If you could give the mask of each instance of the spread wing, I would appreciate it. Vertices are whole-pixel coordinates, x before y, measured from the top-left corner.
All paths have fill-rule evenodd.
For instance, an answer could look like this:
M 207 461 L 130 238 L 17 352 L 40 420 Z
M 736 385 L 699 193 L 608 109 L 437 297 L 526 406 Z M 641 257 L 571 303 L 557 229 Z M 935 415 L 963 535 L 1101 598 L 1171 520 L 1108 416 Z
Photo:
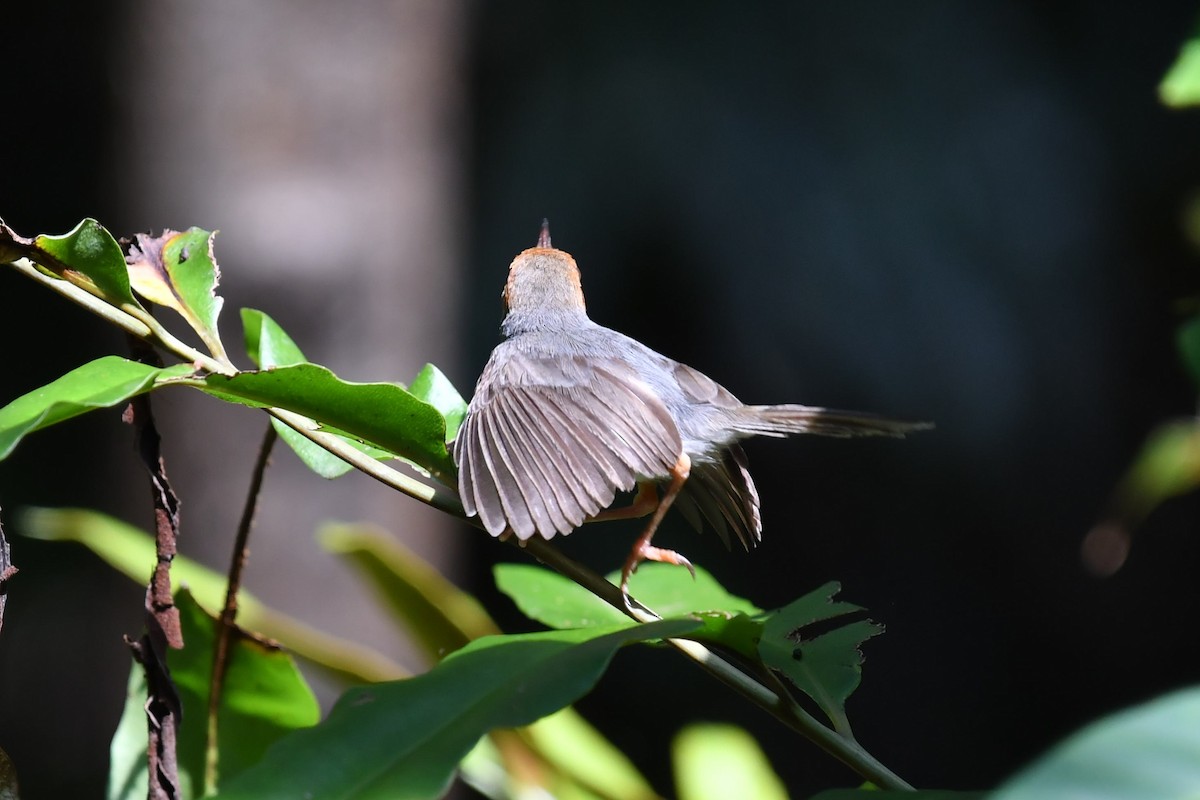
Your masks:
M 580 357 L 534 358 L 509 348 L 500 358 L 496 353 L 485 369 L 452 450 L 458 467 L 461 500 L 468 515 L 478 514 L 489 533 L 499 536 L 508 526 L 522 541 L 537 533 L 548 540 L 557 533 L 566 534 L 611 504 L 617 491 L 631 491 L 638 479 L 667 477 L 683 450 L 680 435 L 665 405 L 626 364 L 613 360 L 598 362 Z

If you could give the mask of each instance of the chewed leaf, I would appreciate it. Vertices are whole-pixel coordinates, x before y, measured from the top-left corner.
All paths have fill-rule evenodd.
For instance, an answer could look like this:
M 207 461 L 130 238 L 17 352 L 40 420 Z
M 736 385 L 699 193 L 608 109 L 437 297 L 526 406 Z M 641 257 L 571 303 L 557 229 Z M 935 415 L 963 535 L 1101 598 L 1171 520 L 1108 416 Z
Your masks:
M 456 436 L 467 409 L 467 404 L 448 378 L 434 364 L 426 364 L 409 386 L 409 391 L 419 399 L 433 406 L 442 414 L 446 421 L 446 442 L 452 441 Z
M 131 291 L 124 258 L 119 245 L 109 232 L 91 218 L 81 221 L 72 232 L 58 236 L 40 235 L 32 239 L 19 236 L 6 225 L 0 222 L 0 259 L 5 261 L 24 256 L 64 279 L 100 294 L 115 305 L 139 306 Z
M 127 258 L 129 279 L 134 290 L 151 302 L 171 308 L 178 312 L 200 336 L 214 356 L 222 358 L 226 355 L 216 326 L 224 299 L 214 294 L 221 274 L 211 251 L 215 233 L 194 227 L 183 233 L 166 229 L 159 238 L 137 233 Z
M 759 645 L 759 654 L 765 664 L 781 673 L 819 705 L 838 729 L 847 727 L 844 704 L 860 682 L 863 657 L 859 647 L 864 641 L 883 632 L 883 625 L 861 618 L 841 624 L 832 621 L 864 610 L 852 604 L 832 601 L 841 587 L 835 582 L 830 582 L 774 613 L 765 623 Z
M 193 371 L 190 365 L 176 365 L 165 368 L 158 368 L 108 355 L 75 369 L 43 387 L 19 397 L 0 409 L 0 459 L 7 457 L 25 435 L 97 408 L 110 407 L 151 389 L 158 380 L 184 376 Z

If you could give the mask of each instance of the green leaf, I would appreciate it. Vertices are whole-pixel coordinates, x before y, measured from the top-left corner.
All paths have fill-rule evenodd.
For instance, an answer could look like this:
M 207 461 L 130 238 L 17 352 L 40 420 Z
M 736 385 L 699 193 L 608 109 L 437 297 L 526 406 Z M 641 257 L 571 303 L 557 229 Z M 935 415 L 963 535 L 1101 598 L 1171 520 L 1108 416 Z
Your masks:
M 824 791 L 811 797 L 810 800 L 983 800 L 990 797 L 989 792 L 979 791 L 923 790 L 910 791 L 892 790 L 865 789 L 836 789 Z
M 247 354 L 257 367 L 263 368 L 307 363 L 307 359 L 291 337 L 281 328 L 275 320 L 262 311 L 244 307 L 240 313 L 243 325 Z
M 514 601 L 525 615 L 550 627 L 563 629 L 637 623 L 620 611 L 558 573 L 529 564 L 501 564 L 493 568 L 497 587 Z M 665 564 L 642 564 L 631 581 L 631 593 L 641 602 L 664 618 L 707 612 L 717 612 L 729 616 L 737 614 L 758 614 L 762 611 L 748 601 L 729 593 L 705 570 L 697 567 L 695 580 L 685 569 Z M 619 580 L 619 573 L 613 573 L 608 579 Z
M 261 759 L 267 748 L 287 732 L 315 725 L 320 717 L 317 702 L 289 655 L 277 648 L 237 632 L 232 640 L 218 719 L 219 782 L 229 781 Z M 168 651 L 168 665 L 182 703 L 184 724 L 180 725 L 177 749 L 180 770 L 194 791 L 185 791 L 183 796 L 196 796 L 195 788 L 203 786 L 207 743 L 208 700 L 217 627 L 216 620 L 204 612 L 185 589 L 175 594 L 186 648 Z M 113 744 L 114 771 L 110 776 L 110 786 L 132 787 L 138 782 L 136 773 L 145 774 L 144 754 L 146 745 L 145 694 L 128 696 L 125 711 Z M 134 729 L 140 730 L 141 756 L 130 765 L 127 761 Z M 144 778 L 137 794 L 116 794 L 111 797 L 146 797 Z M 130 716 L 140 724 L 125 724 Z
M 537 755 L 546 760 L 573 783 L 584 786 L 605 797 L 627 800 L 649 799 L 659 797 L 625 754 L 611 743 L 571 708 L 565 708 L 534 723 L 523 730 L 524 738 L 529 741 Z
M 417 375 L 410 385 L 409 390 L 414 396 L 436 408 L 444 417 L 446 425 L 445 441 L 450 442 L 455 438 L 467 410 L 467 404 L 446 376 L 434 364 L 426 364 Z
M 1192 317 L 1180 327 L 1177 333 L 1177 348 L 1188 372 L 1194 384 L 1200 388 L 1200 313 Z
M 430 659 L 437 659 L 464 646 L 470 640 L 501 632 L 479 602 L 447 580 L 436 570 L 382 530 L 365 525 L 329 524 L 319 530 L 318 539 L 326 549 L 342 557 L 373 584 L 395 617 L 422 647 Z
M 779 610 L 766 619 L 758 649 L 762 662 L 779 671 L 820 706 L 839 731 L 849 729 L 843 704 L 860 682 L 863 657 L 859 647 L 866 640 L 883 632 L 883 626 L 870 620 L 862 619 L 822 632 L 807 630 L 810 626 L 862 611 L 858 606 L 832 600 L 840 589 L 839 583 L 830 582 Z
M 28 253 L 30 258 L 75 283 L 84 283 L 74 277 L 59 270 L 63 267 L 80 273 L 114 305 L 139 306 L 131 291 L 124 255 L 114 237 L 95 220 L 90 218 L 82 221 L 69 233 L 59 236 L 39 235 L 34 240 L 36 251 Z M 48 254 L 52 260 L 40 258 L 40 253 Z
M 512 599 L 523 614 L 551 628 L 564 629 L 628 626 L 637 625 L 634 620 L 572 581 L 550 570 L 529 564 L 504 563 L 496 565 L 493 571 L 497 588 Z
M 1084 728 L 1053 748 L 1036 762 L 1006 782 L 989 797 L 993 800 L 1056 800 L 1060 798 L 1087 798 L 1091 800 L 1193 800 L 1200 795 L 1200 688 L 1189 688 L 1112 715 Z
M 243 308 L 241 312 L 247 352 L 251 360 L 261 368 L 307 363 L 307 359 L 291 337 L 268 315 L 255 309 Z M 271 423 L 279 437 L 292 449 L 305 465 L 323 478 L 333 479 L 345 474 L 353 469 L 352 465 L 311 441 L 292 428 L 272 417 Z M 391 455 L 344 437 L 340 437 L 350 446 L 377 458 Z
M 726 800 L 730 798 L 754 798 L 758 800 L 788 800 L 787 791 L 754 738 L 744 730 L 733 725 L 697 724 L 685 728 L 672 742 L 672 761 L 679 800 Z
M 1192 491 L 1200 484 L 1200 426 L 1194 417 L 1163 423 L 1150 433 L 1119 486 L 1117 500 L 1121 517 L 1131 523 L 1137 523 L 1166 499 Z
M 446 790 L 456 766 L 483 734 L 494 729 L 525 725 L 571 703 L 591 689 L 618 648 L 633 641 L 679 636 L 696 626 L 686 621 L 665 621 L 631 628 L 543 632 L 517 636 L 485 637 L 455 652 L 430 672 L 412 679 L 350 690 L 340 698 L 326 720 L 314 728 L 296 732 L 277 743 L 260 763 L 223 788 L 221 798 L 306 797 L 318 800 L 325 798 L 436 798 Z
M 1180 108 L 1200 104 L 1200 27 L 1197 27 L 1183 44 L 1177 57 L 1158 87 L 1160 101 L 1169 107 Z
M 243 588 L 238 594 L 239 625 L 285 643 L 294 654 L 325 670 L 339 680 L 348 684 L 393 679 L 406 673 L 401 667 L 376 651 L 361 644 L 325 633 L 267 606 Z M 156 561 L 155 543 L 152 536 L 117 519 L 92 511 L 76 509 L 25 508 L 16 522 L 23 536 L 49 541 L 75 541 L 89 548 L 107 563 L 139 584 L 145 585 Z M 194 598 L 204 607 L 215 613 L 224 605 L 226 577 L 178 554 L 172 562 L 172 577 L 175 585 L 186 585 Z
M 136 662 L 132 662 L 123 712 L 110 744 L 110 762 L 106 795 L 107 800 L 138 800 L 148 797 L 147 749 L 148 741 L 146 704 L 148 695 L 143 667 Z M 181 781 L 187 781 L 181 788 L 183 797 L 196 797 L 191 787 L 190 775 L 181 775 Z
M 213 254 L 213 240 L 216 233 L 194 227 L 183 233 L 165 229 L 160 238 L 138 233 L 127 260 L 129 278 L 134 290 L 150 301 L 174 309 L 196 331 L 214 356 L 220 359 L 225 358 L 225 351 L 219 335 L 218 318 L 224 300 L 216 294 L 220 273 Z
M 454 485 L 455 469 L 445 444 L 445 421 L 437 410 L 394 383 L 355 383 L 343 381 L 325 367 L 313 364 L 299 364 L 256 371 L 246 371 L 233 376 L 210 375 L 202 382 L 188 383 L 218 398 L 256 407 L 282 407 L 306 416 L 329 428 L 395 454 L 420 466 L 448 485 Z
M 156 382 L 189 374 L 194 370 L 190 365 L 176 365 L 165 368 L 158 368 L 114 356 L 106 356 L 77 368 L 41 388 L 20 397 L 0 409 L 0 460 L 8 456 L 25 435 L 95 409 L 116 405 L 155 387 Z

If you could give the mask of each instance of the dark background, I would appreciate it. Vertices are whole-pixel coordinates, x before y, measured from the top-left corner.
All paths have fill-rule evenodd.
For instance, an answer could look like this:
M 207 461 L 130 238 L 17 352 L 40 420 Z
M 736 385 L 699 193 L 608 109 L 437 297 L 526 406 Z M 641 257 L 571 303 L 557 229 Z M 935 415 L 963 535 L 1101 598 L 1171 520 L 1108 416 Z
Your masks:
M 550 216 L 555 243 L 579 259 L 592 317 L 708 373 L 748 402 L 806 402 L 936 421 L 938 429 L 906 441 L 758 441 L 747 447 L 763 501 L 763 546 L 745 555 L 672 519 L 661 538 L 763 608 L 781 605 L 833 578 L 889 632 L 867 644 L 864 683 L 848 704 L 858 739 L 887 765 L 919 787 L 988 788 L 1084 721 L 1197 680 L 1190 621 L 1197 611 L 1198 498 L 1182 497 L 1161 508 L 1139 529 L 1128 564 L 1107 580 L 1088 575 L 1079 548 L 1146 433 L 1165 418 L 1194 413 L 1195 397 L 1172 350 L 1178 302 L 1200 289 L 1195 253 L 1184 237 L 1183 213 L 1200 183 L 1197 115 L 1162 108 L 1155 88 L 1193 22 L 1194 3 L 1160 3 L 1140 12 L 1127 5 L 1016 2 L 877 4 L 513 3 L 471 5 L 463 60 L 465 117 L 462 363 L 448 371 L 466 395 L 496 338 L 505 266 Z M 12 556 L 20 568 L 0 643 L 0 744 L 16 762 L 28 798 L 95 795 L 101 786 L 128 665 L 118 636 L 139 626 L 141 592 L 82 552 L 15 539 Z M 99 5 L 17 4 L 5 40 L 6 123 L 0 133 L 0 216 L 21 233 L 60 232 L 91 215 L 122 235 L 168 223 L 123 212 L 107 156 L 114 144 L 105 123 L 121 91 L 105 72 L 124 21 Z M 668 652 L 626 651 L 581 708 L 669 795 L 668 740 L 687 720 L 732 720 L 752 729 L 797 797 L 856 777 Z M 99 415 L 39 434 L 0 468 L 0 500 L 7 518 L 23 504 L 111 505 L 103 477 L 129 462 L 125 430 Z M 0 273 L 0 401 L 47 381 L 81 361 L 73 341 L 120 353 L 118 336 L 10 273 Z M 489 564 L 515 555 L 461 526 L 473 587 L 513 630 L 527 624 L 490 587 Z M 567 551 L 604 571 L 620 563 L 637 527 L 590 528 L 564 541 Z M 93 126 L 59 125 L 51 101 L 69 90 Z

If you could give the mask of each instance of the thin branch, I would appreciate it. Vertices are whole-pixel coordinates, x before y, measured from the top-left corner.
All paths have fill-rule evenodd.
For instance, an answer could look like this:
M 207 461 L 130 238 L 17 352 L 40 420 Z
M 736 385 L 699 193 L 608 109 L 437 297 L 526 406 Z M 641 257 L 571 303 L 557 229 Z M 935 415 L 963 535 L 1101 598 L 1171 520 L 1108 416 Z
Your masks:
M 216 793 L 219 767 L 219 708 L 228 666 L 229 647 L 236 629 L 235 625 L 238 608 L 238 595 L 244 569 L 248 559 L 248 538 L 252 529 L 266 469 L 269 464 L 271 452 L 278 437 L 273 425 L 268 424 L 262 440 L 252 473 L 250 485 L 237 530 L 228 575 L 224 605 L 218 621 L 209 693 L 205 771 L 204 782 L 206 796 Z
M 786 693 L 773 690 L 742 669 L 700 644 L 687 640 L 670 640 L 671 644 L 713 675 L 806 737 L 865 777 L 884 788 L 907 790 L 913 788 L 864 750 L 853 738 L 843 736 L 822 724 L 803 709 Z M 382 483 L 424 503 L 479 527 L 478 519 L 466 517 L 456 494 L 421 482 L 355 449 L 336 436 L 319 430 L 314 421 L 298 413 L 279 408 L 269 408 L 266 412 L 315 443 Z M 27 263 L 12 262 L 20 271 L 135 335 L 157 344 L 184 360 L 220 374 L 231 374 L 232 365 L 215 359 L 181 342 L 150 318 L 150 324 L 144 321 L 144 312 L 133 315 L 118 309 L 65 281 L 44 275 Z M 568 558 L 547 542 L 535 539 L 525 544 L 525 549 L 544 563 L 639 621 L 658 617 L 639 603 L 640 614 L 629 613 L 618 588 L 594 572 Z
M 899 777 L 868 752 L 855 740 L 845 738 L 821 723 L 797 704 L 789 695 L 772 690 L 746 671 L 698 642 L 684 639 L 668 639 L 669 643 L 703 669 L 802 735 L 864 777 L 884 789 L 913 790 L 912 786 Z M 569 578 L 614 607 L 641 622 L 661 618 L 650 609 L 633 601 L 642 618 L 629 611 L 618 587 L 585 566 L 567 557 L 547 541 L 534 537 L 519 546 L 551 568 Z
M 178 798 L 180 794 L 176 741 L 181 715 L 181 704 L 166 663 L 167 648 L 183 648 L 178 611 L 174 604 L 171 590 L 170 567 L 176 553 L 179 519 L 179 502 L 167 478 L 160 448 L 160 437 L 154 424 L 149 397 L 142 395 L 132 398 L 124 419 L 134 426 L 138 453 L 150 476 L 156 524 L 156 564 L 147 588 L 145 603 L 145 629 L 139 640 L 125 639 L 135 659 L 144 666 L 149 698 L 146 705 L 149 745 L 147 753 L 150 798 Z M 142 340 L 130 336 L 130 347 L 138 360 L 162 366 L 157 354 Z

